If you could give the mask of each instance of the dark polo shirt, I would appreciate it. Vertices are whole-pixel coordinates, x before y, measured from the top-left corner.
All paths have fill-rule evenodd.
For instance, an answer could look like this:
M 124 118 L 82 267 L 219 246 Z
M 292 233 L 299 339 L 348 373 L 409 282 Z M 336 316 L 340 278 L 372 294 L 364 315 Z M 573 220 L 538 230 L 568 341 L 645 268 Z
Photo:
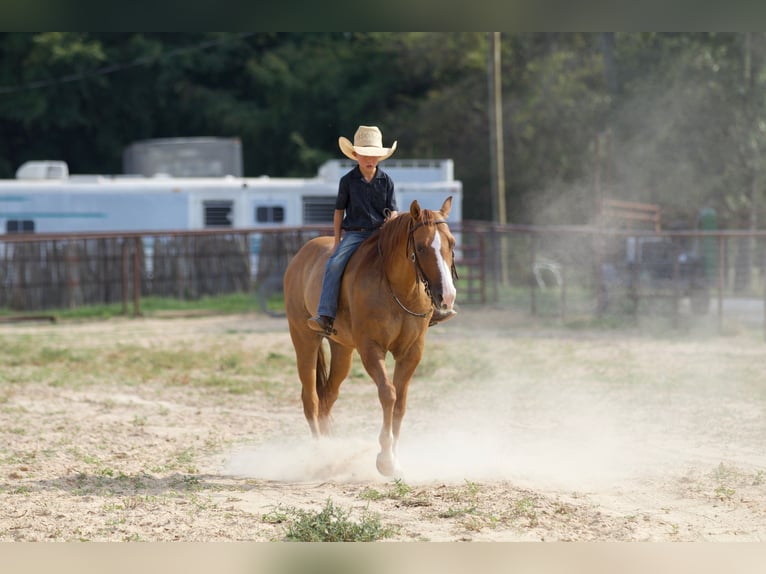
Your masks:
M 365 181 L 357 165 L 340 179 L 335 210 L 345 210 L 345 215 L 341 227 L 345 230 L 372 230 L 381 226 L 385 219 L 385 210 L 397 211 L 393 180 L 378 166 L 374 177 L 369 183 Z

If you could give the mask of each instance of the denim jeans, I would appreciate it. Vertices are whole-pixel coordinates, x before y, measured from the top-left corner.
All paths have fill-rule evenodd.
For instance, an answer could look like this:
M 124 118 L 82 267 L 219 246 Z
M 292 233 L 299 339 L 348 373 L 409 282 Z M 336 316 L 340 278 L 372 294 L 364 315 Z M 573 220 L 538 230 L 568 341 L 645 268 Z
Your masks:
M 346 231 L 343 235 L 337 249 L 330 257 L 326 265 L 321 294 L 317 314 L 336 318 L 339 293 L 342 276 L 348 261 L 359 245 L 371 235 L 373 231 Z

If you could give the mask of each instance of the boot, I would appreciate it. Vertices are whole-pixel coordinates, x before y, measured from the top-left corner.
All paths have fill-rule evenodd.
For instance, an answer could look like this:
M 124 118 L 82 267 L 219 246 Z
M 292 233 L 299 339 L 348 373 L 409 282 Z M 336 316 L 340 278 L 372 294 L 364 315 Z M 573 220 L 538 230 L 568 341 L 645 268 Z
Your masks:
M 458 313 L 453 309 L 446 310 L 440 309 L 435 309 L 433 313 L 429 323 L 429 327 L 434 325 L 448 320 L 454 317 Z
M 326 335 L 332 334 L 334 330 L 333 329 L 334 318 L 324 315 L 318 315 L 308 320 L 308 325 L 311 330 Z

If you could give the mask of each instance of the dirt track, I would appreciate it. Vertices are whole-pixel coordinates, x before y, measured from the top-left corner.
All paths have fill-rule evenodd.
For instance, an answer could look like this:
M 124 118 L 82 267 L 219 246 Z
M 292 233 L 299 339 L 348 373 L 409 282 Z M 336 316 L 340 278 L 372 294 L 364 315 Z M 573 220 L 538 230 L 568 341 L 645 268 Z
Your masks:
M 382 479 L 374 469 L 380 413 L 376 392 L 358 363 L 344 385 L 335 411 L 336 439 L 317 444 L 311 440 L 301 410 L 289 338 L 284 320 L 255 315 L 229 317 L 125 320 L 77 324 L 0 326 L 4 365 L 0 386 L 0 541 L 64 540 L 143 541 L 283 540 L 287 509 L 319 510 L 329 501 L 358 517 L 375 512 L 399 541 L 644 540 L 763 540 L 766 536 L 766 408 L 766 390 L 762 389 L 763 342 L 746 336 L 681 340 L 626 334 L 534 329 L 499 311 L 463 311 L 460 317 L 429 332 L 426 355 L 413 384 L 400 447 L 405 474 L 399 482 Z

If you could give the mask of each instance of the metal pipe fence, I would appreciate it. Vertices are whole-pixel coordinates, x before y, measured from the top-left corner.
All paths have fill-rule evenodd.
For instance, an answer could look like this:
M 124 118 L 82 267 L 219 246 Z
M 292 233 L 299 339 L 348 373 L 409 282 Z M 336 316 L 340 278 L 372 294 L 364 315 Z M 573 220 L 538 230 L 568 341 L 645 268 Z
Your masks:
M 134 316 L 140 314 L 140 297 L 155 296 L 194 300 L 204 296 L 253 291 L 260 284 L 281 284 L 281 275 L 290 257 L 308 239 L 323 232 L 323 228 L 299 228 L 165 232 L 4 235 L 0 236 L 0 307 L 19 313 L 92 305 L 121 303 L 125 314 L 132 303 Z
M 555 227 L 487 224 L 467 221 L 462 227 L 462 234 L 480 234 L 484 239 L 484 263 L 490 304 L 517 309 L 532 316 L 570 322 L 586 319 L 617 322 L 663 321 L 675 329 L 705 328 L 723 333 L 744 329 L 761 329 L 766 339 L 766 231 L 645 231 L 569 226 Z
M 674 329 L 704 326 L 721 333 L 740 328 L 761 328 L 766 336 L 766 231 L 676 231 L 656 232 L 590 227 L 557 227 L 498 225 L 470 221 L 450 225 L 457 239 L 458 297 L 459 305 L 489 305 L 517 309 L 521 314 L 564 322 L 589 321 L 639 322 L 645 320 L 664 321 Z M 157 296 L 187 299 L 238 292 L 251 293 L 259 303 L 281 292 L 283 274 L 289 260 L 309 238 L 332 232 L 326 225 L 291 228 L 256 228 L 173 232 L 0 235 L 0 307 L 22 316 L 45 310 L 104 304 L 121 304 L 124 313 L 140 314 L 141 297 Z

